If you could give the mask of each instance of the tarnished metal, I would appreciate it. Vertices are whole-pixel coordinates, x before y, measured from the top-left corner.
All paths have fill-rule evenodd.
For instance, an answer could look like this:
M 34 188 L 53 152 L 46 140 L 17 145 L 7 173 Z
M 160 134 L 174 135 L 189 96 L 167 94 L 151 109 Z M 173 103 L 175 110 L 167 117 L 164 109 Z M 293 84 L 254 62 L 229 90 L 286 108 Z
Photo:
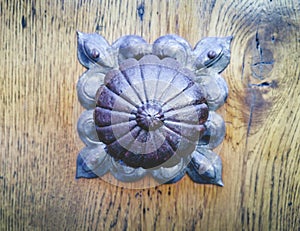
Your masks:
M 215 148 L 223 141 L 225 134 L 225 122 L 215 111 L 225 103 L 228 93 L 228 88 L 225 80 L 219 75 L 230 62 L 230 43 L 233 37 L 215 38 L 217 37 L 206 38 L 198 42 L 194 49 L 182 38 L 176 35 L 168 35 L 160 37 L 152 44 L 148 44 L 143 38 L 133 35 L 124 36 L 111 45 L 99 34 L 87 34 L 78 32 L 78 58 L 81 64 L 88 69 L 80 78 L 77 85 L 78 100 L 85 109 L 78 121 L 78 134 L 86 146 L 78 155 L 76 177 L 92 178 L 101 177 L 109 172 L 117 179 L 123 182 L 131 182 L 139 180 L 146 175 L 150 175 L 159 183 L 174 183 L 179 180 L 187 173 L 195 183 L 209 183 L 223 186 L 221 177 L 222 169 L 221 158 L 211 150 Z

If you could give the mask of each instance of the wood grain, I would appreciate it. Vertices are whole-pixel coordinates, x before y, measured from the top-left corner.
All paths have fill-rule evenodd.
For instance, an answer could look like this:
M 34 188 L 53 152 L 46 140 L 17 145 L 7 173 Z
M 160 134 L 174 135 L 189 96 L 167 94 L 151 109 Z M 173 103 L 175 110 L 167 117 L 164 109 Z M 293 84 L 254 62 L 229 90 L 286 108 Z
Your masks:
M 0 122 L 0 150 L 1 154 L 0 175 L 0 230 L 300 230 L 300 56 L 300 8 L 298 0 L 287 0 L 187 1 L 172 0 L 166 1 L 93 1 L 89 0 L 59 1 L 0 1 L 0 67 L 0 103 L 1 107 Z M 109 184 L 99 179 L 89 180 L 75 180 L 75 165 L 77 154 L 83 146 L 76 132 L 76 122 L 82 110 L 76 96 L 76 82 L 84 69 L 76 59 L 76 30 L 87 32 L 99 31 L 110 43 L 125 34 L 137 34 L 152 42 L 161 35 L 175 33 L 183 37 L 193 45 L 202 37 L 234 35 L 231 64 L 223 74 L 229 85 L 230 95 L 222 111 L 227 126 L 226 139 L 218 150 L 224 165 L 223 173 L 224 187 L 194 184 L 187 176 L 176 184 L 141 190 L 131 190 Z

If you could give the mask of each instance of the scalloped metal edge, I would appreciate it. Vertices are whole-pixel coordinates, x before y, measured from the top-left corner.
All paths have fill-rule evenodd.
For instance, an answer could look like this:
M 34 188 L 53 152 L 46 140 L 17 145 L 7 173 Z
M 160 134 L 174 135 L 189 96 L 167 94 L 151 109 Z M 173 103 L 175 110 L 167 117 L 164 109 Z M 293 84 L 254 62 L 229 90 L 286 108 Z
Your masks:
M 223 186 L 222 177 L 222 163 L 220 157 L 211 150 L 219 145 L 224 138 L 225 132 L 225 123 L 221 116 L 214 111 L 219 108 L 225 103 L 228 93 L 228 88 L 225 80 L 218 74 L 226 68 L 230 61 L 230 44 L 233 36 L 221 37 L 210 37 L 200 40 L 193 50 L 187 41 L 176 35 L 167 35 L 159 37 L 152 45 L 147 43 L 144 39 L 139 36 L 131 35 L 124 36 L 119 39 L 110 46 L 106 40 L 99 34 L 86 34 L 81 32 L 77 32 L 78 40 L 78 58 L 81 64 L 88 69 L 80 78 L 77 84 L 77 92 L 79 101 L 83 107 L 87 109 L 79 118 L 77 129 L 81 140 L 85 143 L 86 147 L 81 150 L 77 159 L 77 165 L 76 178 L 91 178 L 100 177 L 109 172 L 117 179 L 124 182 L 130 182 L 140 180 L 149 172 L 154 179 L 160 183 L 174 183 L 178 181 L 187 173 L 194 182 L 206 184 L 215 184 L 219 186 Z M 179 61 L 183 67 L 188 69 L 193 72 L 197 76 L 195 80 L 200 86 L 208 92 L 208 95 L 213 94 L 208 100 L 211 114 L 206 124 L 208 131 L 210 140 L 199 142 L 197 148 L 191 156 L 191 160 L 187 167 L 175 166 L 171 168 L 163 168 L 148 170 L 140 168 L 132 168 L 116 161 L 107 154 L 103 158 L 104 144 L 95 139 L 96 133 L 90 123 L 93 118 L 93 110 L 95 103 L 94 97 L 105 74 L 111 70 L 118 67 L 123 60 L 130 58 L 134 58 L 138 60 L 142 57 L 149 54 L 155 55 L 161 58 L 169 57 Z M 97 166 L 87 165 L 88 160 L 87 156 L 91 156 L 97 149 L 101 150 L 103 161 L 98 162 L 94 157 Z M 206 165 L 214 169 L 210 171 L 204 171 Z M 208 56 L 209 51 L 211 56 L 215 55 L 215 60 Z M 214 89 L 214 92 L 209 91 L 212 85 Z M 96 47 L 87 47 L 89 43 Z M 103 58 L 112 57 L 107 60 Z M 212 139 L 215 143 L 210 143 Z M 104 54 L 100 54 L 100 50 Z M 220 94 L 216 95 L 216 91 Z

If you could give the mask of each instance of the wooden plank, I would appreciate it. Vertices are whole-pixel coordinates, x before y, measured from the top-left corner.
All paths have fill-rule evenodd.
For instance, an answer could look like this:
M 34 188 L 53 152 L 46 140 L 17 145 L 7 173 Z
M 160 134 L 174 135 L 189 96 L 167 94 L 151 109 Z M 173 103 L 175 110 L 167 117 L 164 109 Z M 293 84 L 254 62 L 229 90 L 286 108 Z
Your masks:
M 300 109 L 300 70 L 299 65 L 300 39 L 300 6 L 297 0 L 265 1 L 261 0 L 217 1 L 88 1 L 20 1 L 0 1 L 0 48 L 1 52 L 0 63 L 0 103 L 1 107 L 0 122 L 1 161 L 0 168 L 0 230 L 13 230 L 178 230 L 299 230 L 300 192 Z M 76 155 L 83 146 L 76 132 L 76 122 L 82 110 L 76 96 L 76 83 L 84 68 L 78 63 L 76 55 L 76 30 L 87 32 L 99 31 L 110 43 L 125 34 L 138 34 L 151 43 L 159 36 L 170 33 L 178 34 L 194 45 L 201 37 L 234 35 L 231 64 L 223 74 L 229 85 L 230 93 L 227 103 L 221 111 L 227 124 L 226 140 L 217 150 L 223 161 L 224 168 L 223 173 L 224 187 L 194 184 L 187 176 L 176 184 L 141 190 L 131 190 L 115 186 L 100 180 L 74 180 Z

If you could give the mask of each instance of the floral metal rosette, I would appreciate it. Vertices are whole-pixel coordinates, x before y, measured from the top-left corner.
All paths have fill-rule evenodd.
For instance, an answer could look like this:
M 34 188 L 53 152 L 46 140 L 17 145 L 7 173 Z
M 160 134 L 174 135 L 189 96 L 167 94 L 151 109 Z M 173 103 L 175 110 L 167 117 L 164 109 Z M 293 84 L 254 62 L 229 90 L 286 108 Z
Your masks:
M 228 93 L 228 88 L 225 80 L 219 75 L 230 62 L 230 48 L 231 36 L 222 38 L 212 37 L 205 38 L 197 43 L 194 49 L 182 38 L 176 35 L 168 35 L 160 37 L 152 44 L 148 44 L 142 37 L 131 35 L 122 37 L 111 45 L 99 34 L 87 34 L 78 32 L 78 58 L 81 64 L 88 69 L 80 78 L 77 84 L 78 99 L 85 109 L 78 121 L 78 132 L 81 139 L 86 145 L 78 154 L 76 178 L 89 178 L 102 177 L 109 172 L 118 180 L 122 182 L 132 182 L 142 179 L 145 175 L 150 175 L 159 183 L 175 183 L 187 173 L 194 182 L 223 186 L 222 179 L 222 163 L 220 158 L 213 150 L 223 141 L 225 134 L 225 122 L 215 111 L 225 103 Z

